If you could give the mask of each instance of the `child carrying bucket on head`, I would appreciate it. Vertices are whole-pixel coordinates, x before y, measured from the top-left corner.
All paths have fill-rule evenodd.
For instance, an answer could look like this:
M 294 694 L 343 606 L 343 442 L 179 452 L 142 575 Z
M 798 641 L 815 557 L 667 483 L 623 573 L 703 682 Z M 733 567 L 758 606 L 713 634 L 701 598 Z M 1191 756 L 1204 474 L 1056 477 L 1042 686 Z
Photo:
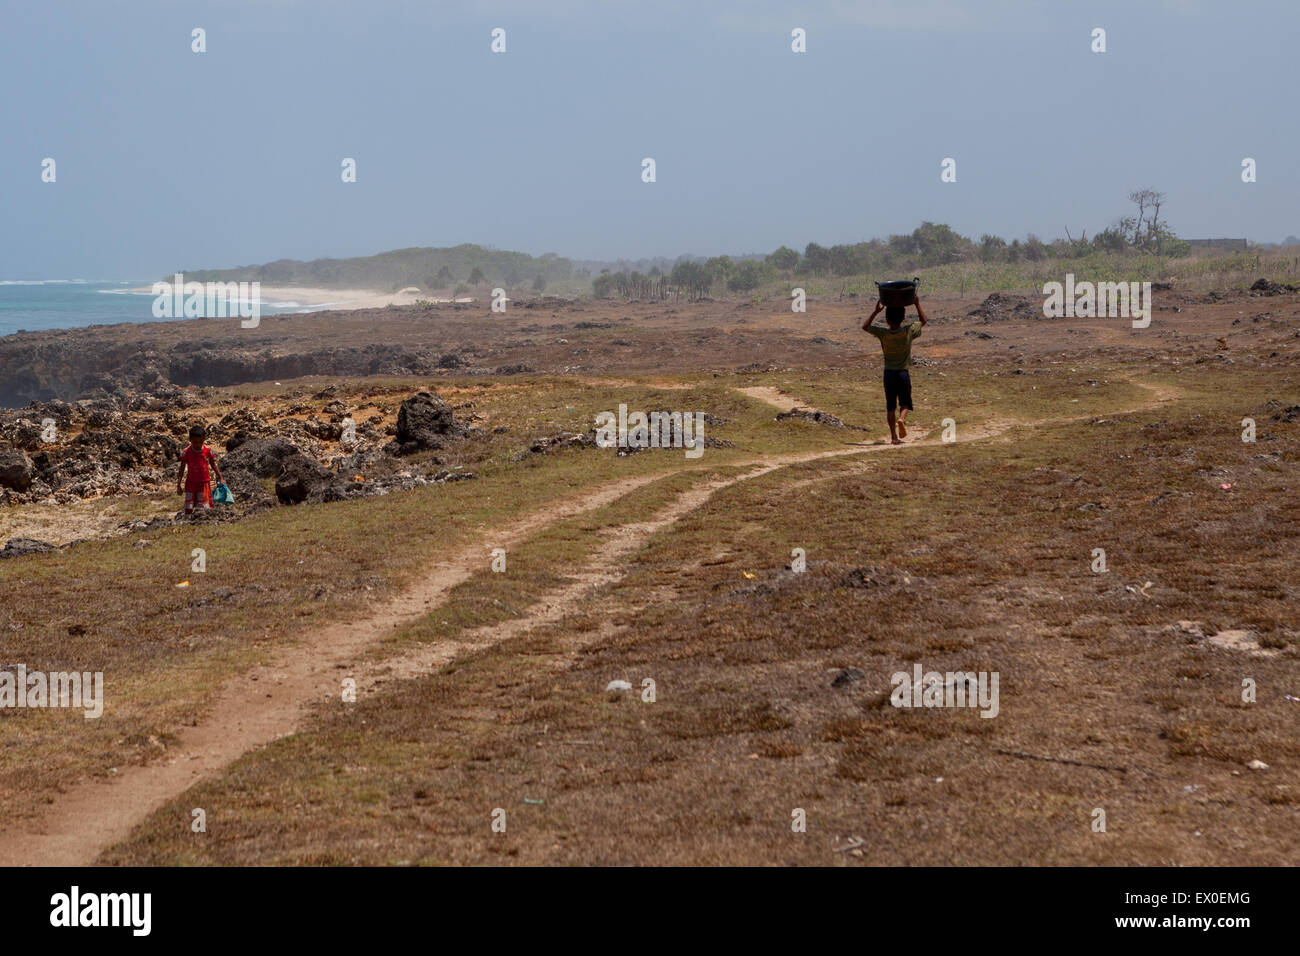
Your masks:
M 902 323 L 906 310 L 904 305 L 885 305 L 878 299 L 874 311 L 861 327 L 880 341 L 884 359 L 884 386 L 888 421 L 892 444 L 899 445 L 907 434 L 905 421 L 907 413 L 913 409 L 910 378 L 911 342 L 919 336 L 927 320 L 918 297 L 913 292 L 912 299 L 917 311 L 919 322 L 903 327 Z M 875 327 L 871 324 L 883 308 L 888 328 Z

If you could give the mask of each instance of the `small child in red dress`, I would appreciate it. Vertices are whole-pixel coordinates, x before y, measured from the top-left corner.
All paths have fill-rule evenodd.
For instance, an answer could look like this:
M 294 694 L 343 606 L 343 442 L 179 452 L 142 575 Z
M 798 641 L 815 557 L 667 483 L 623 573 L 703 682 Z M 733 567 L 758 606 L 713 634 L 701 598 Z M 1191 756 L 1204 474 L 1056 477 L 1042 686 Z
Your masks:
M 180 454 L 180 470 L 178 474 L 177 493 L 184 493 L 184 513 L 190 515 L 196 507 L 207 509 L 213 508 L 212 487 L 209 465 L 219 481 L 223 480 L 213 452 L 204 443 L 206 432 L 202 425 L 194 425 L 189 432 L 190 443 Z

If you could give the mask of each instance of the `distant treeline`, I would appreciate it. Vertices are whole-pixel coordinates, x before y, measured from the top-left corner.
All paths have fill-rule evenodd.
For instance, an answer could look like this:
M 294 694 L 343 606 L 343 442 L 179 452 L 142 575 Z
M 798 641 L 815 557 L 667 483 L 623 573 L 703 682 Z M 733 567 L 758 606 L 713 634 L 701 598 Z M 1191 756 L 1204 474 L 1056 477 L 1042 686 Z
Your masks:
M 269 285 L 291 285 L 372 289 L 388 291 L 414 286 L 423 290 L 446 289 L 488 283 L 514 287 L 544 288 L 547 283 L 569 279 L 574 272 L 571 260 L 550 253 L 537 257 L 524 253 L 489 249 L 471 243 L 447 248 L 412 248 L 386 252 L 371 256 L 340 259 L 320 259 L 309 261 L 279 260 L 265 264 L 224 270 L 184 270 L 187 281 L 260 281 Z
M 461 292 L 488 285 L 539 292 L 561 283 L 571 293 L 579 291 L 594 268 L 602 271 L 590 281 L 596 298 L 663 299 L 673 295 L 697 299 L 718 292 L 747 294 L 779 282 L 797 278 L 829 280 L 907 276 L 940 266 L 967 272 L 972 264 L 988 269 L 1021 271 L 1043 261 L 1115 258 L 1134 265 L 1188 256 L 1191 244 L 1175 236 L 1154 214 L 1139 213 L 1093 235 L 1043 241 L 1031 234 L 1024 241 L 985 234 L 977 240 L 958 234 L 947 225 L 925 222 L 910 233 L 857 243 L 826 246 L 810 242 L 802 252 L 783 246 L 767 255 L 660 258 L 602 264 L 594 261 L 575 261 L 550 253 L 538 256 L 465 244 L 447 248 L 412 248 L 347 259 L 288 260 L 224 270 L 183 270 L 191 281 L 260 281 L 268 285 L 296 285 L 395 291 L 405 287 Z
M 1098 233 L 1090 240 L 1085 237 L 1058 239 L 1045 242 L 1032 234 L 1023 241 L 984 234 L 977 240 L 958 234 L 947 225 L 925 222 L 911 233 L 857 243 L 826 246 L 809 242 L 802 254 L 786 245 L 763 257 L 735 259 L 725 255 L 701 260 L 682 257 L 669 269 L 653 268 L 647 273 L 606 270 L 592 280 L 596 298 L 665 298 L 672 293 L 698 299 L 717 289 L 740 293 L 750 292 L 770 281 L 800 277 L 842 277 L 905 274 L 931 267 L 967 262 L 1012 263 L 1081 258 L 1096 254 L 1156 254 L 1168 257 L 1186 256 L 1191 247 L 1157 222 L 1154 229 L 1143 229 L 1124 219 L 1115 226 Z

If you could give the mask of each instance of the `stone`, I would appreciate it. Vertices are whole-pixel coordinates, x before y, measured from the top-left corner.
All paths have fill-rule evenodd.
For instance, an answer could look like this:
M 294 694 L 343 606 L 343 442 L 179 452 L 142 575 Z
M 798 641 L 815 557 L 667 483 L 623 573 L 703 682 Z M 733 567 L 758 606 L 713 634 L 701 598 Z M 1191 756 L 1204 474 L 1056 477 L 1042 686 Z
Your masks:
M 455 420 L 451 407 L 441 398 L 430 392 L 420 392 L 402 402 L 398 412 L 395 439 L 392 449 L 397 455 L 409 455 L 423 450 L 444 448 L 450 439 L 462 435 L 464 430 Z
M 35 476 L 33 462 L 22 450 L 15 448 L 0 449 L 0 486 L 18 491 L 25 491 L 32 483 Z
M 35 539 L 16 537 L 8 540 L 4 548 L 0 550 L 0 558 L 18 557 L 30 554 L 50 552 L 56 550 L 54 545 Z
M 275 484 L 276 497 L 281 503 L 292 504 L 300 503 L 312 498 L 322 498 L 330 485 L 334 475 L 304 455 L 299 453 L 283 462 Z
M 850 667 L 841 671 L 832 682 L 832 687 L 844 687 L 863 679 L 865 676 L 864 672 L 857 668 Z

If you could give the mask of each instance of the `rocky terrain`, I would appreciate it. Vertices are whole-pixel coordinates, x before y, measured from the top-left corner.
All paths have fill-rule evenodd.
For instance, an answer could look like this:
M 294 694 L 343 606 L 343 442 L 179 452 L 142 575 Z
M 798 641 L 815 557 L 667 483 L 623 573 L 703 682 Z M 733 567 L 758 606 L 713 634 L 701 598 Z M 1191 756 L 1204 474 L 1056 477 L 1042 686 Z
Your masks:
M 19 407 L 34 401 L 98 398 L 164 390 L 170 385 L 220 386 L 248 382 L 292 379 L 306 376 L 427 375 L 451 369 L 463 374 L 510 374 L 531 370 L 519 363 L 492 361 L 497 350 L 481 345 L 482 310 L 458 303 L 435 307 L 368 309 L 347 313 L 263 317 L 257 329 L 243 329 L 238 321 L 200 320 L 119 325 L 20 333 L 0 339 L 0 406 Z M 583 309 L 558 299 L 542 297 L 516 305 L 519 316 L 535 315 L 537 309 Z M 511 329 L 523 333 L 543 331 L 534 321 Z M 373 330 L 382 323 L 392 334 L 376 337 Z
M 701 356 L 727 356 L 727 366 L 766 361 L 776 352 L 799 360 L 842 361 L 849 345 L 824 337 L 797 335 L 753 303 L 589 303 L 541 297 L 512 304 L 507 316 L 456 304 L 263 317 L 257 329 L 243 329 L 237 320 L 188 320 L 21 333 L 0 338 L 0 407 L 18 408 L 34 402 L 113 398 L 129 400 L 134 393 L 167 393 L 170 386 L 214 387 L 322 376 L 333 378 L 371 376 L 452 377 L 587 373 L 607 368 L 654 372 L 670 358 L 691 363 Z M 650 322 L 668 334 L 648 344 L 638 326 Z M 723 330 L 712 313 L 719 309 L 735 315 L 728 321 L 743 328 Z
M 560 302 L 543 297 L 516 304 L 506 316 L 454 305 L 266 318 L 258 329 L 243 330 L 238 323 L 196 320 L 18 334 L 0 339 L 0 403 L 25 407 L 0 411 L 0 506 L 66 505 L 103 499 L 149 501 L 148 514 L 126 513 L 47 538 L 61 542 L 102 534 L 111 518 L 127 531 L 147 526 L 172 505 L 178 457 L 190 425 L 203 422 L 237 502 L 195 520 L 230 520 L 273 505 L 352 499 L 471 475 L 482 437 L 472 405 L 452 407 L 435 393 L 470 378 L 530 375 L 654 375 L 665 367 L 729 376 L 796 368 L 854 367 L 873 354 L 859 328 L 870 300 L 849 295 L 811 298 L 807 315 L 795 316 L 780 302 Z M 1147 336 L 1135 337 L 1126 323 L 1103 319 L 1068 324 L 1044 320 L 1039 297 L 998 293 L 971 299 L 927 298 L 933 326 L 914 360 L 918 367 L 942 366 L 958 354 L 1013 350 L 1022 360 L 1053 354 L 1053 361 L 1128 360 L 1139 350 L 1151 361 L 1176 362 L 1193 350 L 1196 363 L 1230 364 L 1246 349 L 1264 348 L 1261 360 L 1281 363 L 1295 337 L 1297 287 L 1261 280 L 1246 289 L 1190 293 L 1155 283 L 1157 321 Z M 510 453 L 515 460 L 595 444 L 592 430 L 528 434 Z M 1 554 L 26 553 L 42 542 L 44 522 L 11 522 L 7 536 L 17 541 Z M 216 388 L 282 379 L 293 382 L 232 397 Z M 823 412 L 799 410 L 782 414 L 832 426 L 844 424 Z M 420 385 L 393 385 L 393 378 L 420 377 Z M 356 385 L 363 376 L 381 376 L 388 381 Z M 707 433 L 706 446 L 726 445 Z
M 179 457 L 191 426 L 201 423 L 235 502 L 185 516 L 182 512 L 119 522 L 115 533 L 145 531 L 182 521 L 227 522 L 274 507 L 366 498 L 428 485 L 476 478 L 466 465 L 486 453 L 484 439 L 509 430 L 479 428 L 472 401 L 454 407 L 433 391 L 370 385 L 345 393 L 337 384 L 310 391 L 297 387 L 263 402 L 216 398 L 206 389 L 165 385 L 148 392 L 66 402 L 58 400 L 35 402 L 20 410 L 0 412 L 0 506 L 62 506 L 99 499 L 166 501 L 176 487 Z M 510 456 L 515 462 L 572 448 L 597 448 L 596 428 L 581 431 L 560 431 L 524 439 L 522 450 Z M 0 559 L 51 550 L 52 543 L 24 535 L 10 538 Z M 649 449 L 614 446 L 608 453 L 621 457 Z M 705 434 L 705 447 L 732 447 L 730 442 Z M 707 412 L 703 418 L 710 429 L 726 421 Z M 443 452 L 453 451 L 460 464 L 450 464 Z M 87 529 L 93 538 L 103 530 Z
M 218 420 L 205 422 L 197 410 L 204 402 L 200 390 L 166 386 L 149 393 L 81 400 L 38 402 L 0 416 L 0 505 L 67 504 L 79 499 L 166 493 L 174 487 L 189 428 L 198 422 L 208 427 L 208 444 L 217 454 L 223 476 L 237 497 L 235 505 L 197 516 L 197 520 L 230 520 L 274 505 L 341 500 L 379 495 L 432 483 L 473 478 L 473 472 L 443 468 L 441 458 L 419 453 L 440 451 L 479 432 L 466 420 L 458 420 L 448 402 L 424 390 L 400 400 L 395 412 L 382 399 L 369 416 L 354 418 L 360 409 L 338 398 L 334 385 L 278 409 L 258 410 L 226 398 L 218 404 L 231 407 Z M 18 537 L 0 555 L 10 557 L 50 548 L 43 542 Z M 131 524 L 127 530 L 140 530 L 166 518 Z

